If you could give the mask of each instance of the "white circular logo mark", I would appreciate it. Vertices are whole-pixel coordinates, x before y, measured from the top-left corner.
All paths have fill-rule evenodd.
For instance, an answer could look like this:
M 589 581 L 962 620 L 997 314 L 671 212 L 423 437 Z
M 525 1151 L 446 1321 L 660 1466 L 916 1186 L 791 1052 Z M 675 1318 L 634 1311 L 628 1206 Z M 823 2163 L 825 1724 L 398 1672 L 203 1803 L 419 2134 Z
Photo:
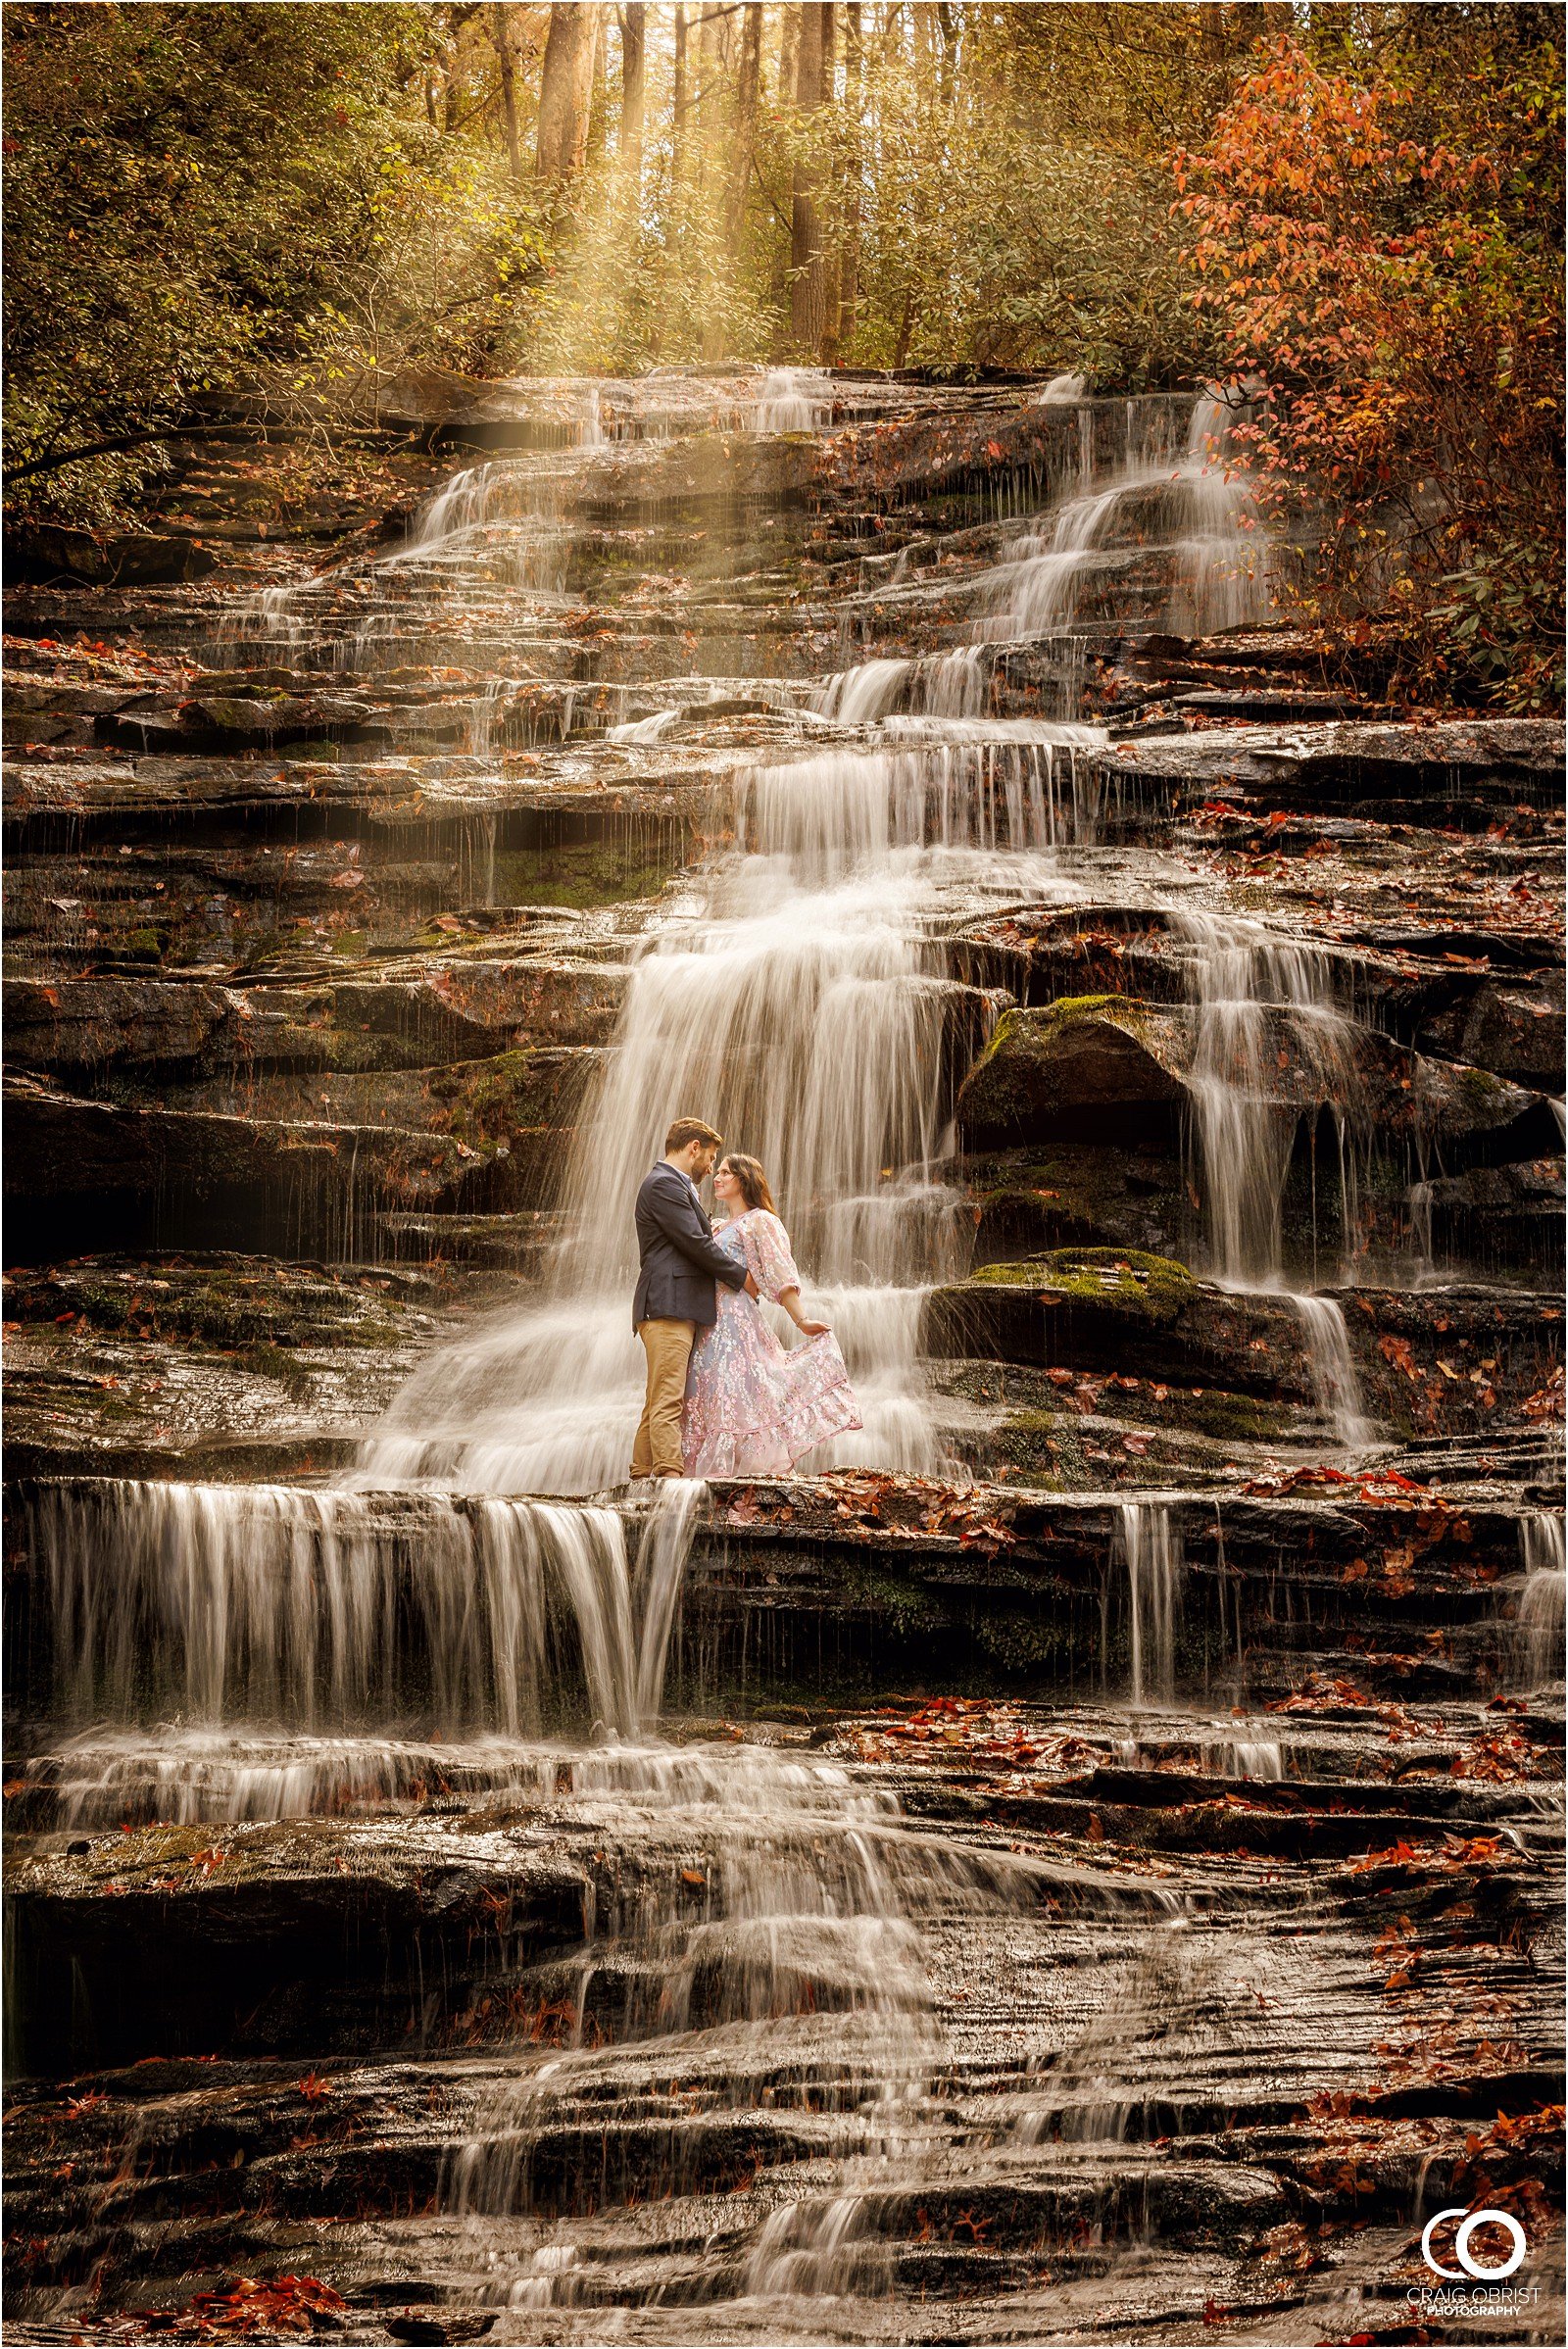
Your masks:
M 1510 2213 L 1491 2208 L 1466 2215 L 1457 2207 L 1439 2212 L 1425 2227 L 1421 2242 L 1422 2256 L 1433 2273 L 1448 2280 L 1462 2280 L 1461 2274 L 1477 2281 L 1497 2282 L 1510 2276 L 1521 2267 L 1527 2252 L 1527 2239 L 1521 2224 Z M 1511 2254 L 1501 2266 L 1487 2267 L 1472 2255 L 1468 2246 L 1475 2228 L 1490 2224 L 1500 2226 L 1508 2232 L 1514 2246 Z M 1454 2240 L 1454 2255 L 1459 2264 L 1457 2268 L 1445 2267 L 1433 2256 L 1432 2237 L 1438 2227 L 1450 2218 L 1462 2219 Z

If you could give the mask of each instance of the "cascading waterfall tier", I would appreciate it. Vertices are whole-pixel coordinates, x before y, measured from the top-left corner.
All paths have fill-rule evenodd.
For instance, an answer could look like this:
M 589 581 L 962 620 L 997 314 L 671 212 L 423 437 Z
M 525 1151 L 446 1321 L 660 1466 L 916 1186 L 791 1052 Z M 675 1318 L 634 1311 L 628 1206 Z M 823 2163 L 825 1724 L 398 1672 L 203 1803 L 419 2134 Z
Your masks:
M 678 1481 L 661 1490 L 633 1558 L 625 1517 L 615 1511 L 514 1499 L 111 1481 L 41 1489 L 28 1534 L 49 1589 L 55 1707 L 64 1719 L 126 1725 L 170 1716 L 204 1730 L 255 1726 L 317 1733 L 421 1723 L 446 1735 L 534 1735 L 548 1713 L 581 1710 L 603 1733 L 632 1735 L 658 1715 L 675 1600 L 703 1487 Z
M 1203 1195 L 1207 1242 L 1213 1277 L 1244 1287 L 1278 1283 L 1283 1255 L 1282 1205 L 1301 1113 L 1295 1097 L 1313 1098 L 1332 1104 L 1337 1146 L 1329 1183 L 1337 1189 L 1341 1249 L 1352 1248 L 1357 1217 L 1357 1160 L 1350 1143 L 1359 1090 L 1353 1028 L 1337 1002 L 1333 958 L 1311 946 L 1283 938 L 1259 922 L 1214 916 L 1178 905 L 1169 918 L 1183 948 L 1196 1029 L 1188 1090 L 1193 1108 L 1198 1178 Z M 1280 1053 L 1297 1068 L 1289 1094 L 1281 1094 Z
M 1113 1551 L 1125 1571 L 1129 1695 L 1135 1707 L 1155 1701 L 1172 1703 L 1176 1692 L 1176 1652 L 1185 1567 L 1181 1536 L 1173 1526 L 1169 1506 L 1153 1502 L 1120 1504 L 1117 1508 Z
M 1174 1917 L 1176 1896 L 1071 1862 L 1048 1867 L 998 1848 L 959 1849 L 922 1832 L 887 1789 L 842 1764 L 752 1750 L 704 1747 L 660 1752 L 604 1751 L 575 1772 L 574 1815 L 594 1835 L 612 1889 L 585 1943 L 538 1979 L 564 2022 L 566 2045 L 547 2055 L 525 2047 L 446 2165 L 442 2199 L 459 2215 L 496 2219 L 553 2209 L 554 2144 L 574 2114 L 600 2109 L 627 2072 L 653 2059 L 684 2083 L 682 2103 L 670 2106 L 669 2175 L 678 2193 L 680 2124 L 701 2116 L 806 2098 L 833 2127 L 834 2190 L 792 2197 L 762 2221 L 731 2270 L 730 2294 L 745 2302 L 799 2303 L 891 2288 L 894 2249 L 884 2223 L 921 2158 L 939 2158 L 946 2131 L 938 2093 L 945 2041 L 927 1967 L 932 1948 L 990 1919 L 1026 1931 L 1046 1912 Z M 533 2307 L 572 2303 L 583 2282 L 571 2245 L 549 2240 L 520 2260 L 493 2259 L 474 2293 L 490 2305 Z M 701 1850 L 693 1894 L 680 1894 L 649 1854 Z
M 762 435 L 814 431 L 823 427 L 832 419 L 834 392 L 831 379 L 823 370 L 799 367 L 781 367 L 768 370 L 761 382 L 752 429 Z
M 1017 641 L 1070 628 L 1085 617 L 1091 601 L 1113 601 L 1124 576 L 1136 575 L 1141 596 L 1164 597 L 1163 624 L 1175 633 L 1196 636 L 1256 623 L 1269 613 L 1266 549 L 1231 441 L 1233 413 L 1222 401 L 1201 398 L 1192 410 L 1184 446 L 1173 451 L 1165 441 L 1169 416 L 1155 407 L 1135 440 L 1130 403 L 1128 446 L 1122 468 L 1107 485 L 1062 501 L 1045 526 L 1026 531 L 1008 547 L 1002 563 L 977 583 L 986 614 L 976 626 L 981 638 Z M 1045 396 L 1054 404 L 1071 396 L 1050 386 Z

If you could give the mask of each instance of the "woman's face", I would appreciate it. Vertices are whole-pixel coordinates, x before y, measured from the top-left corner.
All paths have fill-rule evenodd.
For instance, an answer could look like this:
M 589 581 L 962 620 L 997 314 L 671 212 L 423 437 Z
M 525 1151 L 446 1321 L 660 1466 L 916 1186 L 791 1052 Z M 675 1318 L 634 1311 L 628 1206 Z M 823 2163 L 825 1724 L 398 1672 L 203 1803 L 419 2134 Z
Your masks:
M 720 1162 L 713 1177 L 712 1189 L 715 1199 L 729 1206 L 744 1205 L 744 1195 L 741 1184 L 726 1159 Z

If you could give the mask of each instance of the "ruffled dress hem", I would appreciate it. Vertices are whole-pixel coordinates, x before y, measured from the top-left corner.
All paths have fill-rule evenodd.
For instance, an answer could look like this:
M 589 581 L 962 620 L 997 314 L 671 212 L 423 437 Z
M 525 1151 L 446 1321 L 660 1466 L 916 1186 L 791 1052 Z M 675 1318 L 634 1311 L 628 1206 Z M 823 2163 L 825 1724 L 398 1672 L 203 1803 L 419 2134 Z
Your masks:
M 749 1296 L 726 1287 L 717 1295 L 715 1323 L 700 1333 L 691 1358 L 683 1416 L 683 1461 L 688 1476 L 781 1475 L 823 1442 L 863 1425 L 834 1333 L 827 1329 L 787 1352 Z M 720 1229 L 717 1245 L 749 1268 L 761 1295 L 775 1301 L 801 1285 L 784 1227 L 771 1211 L 754 1210 Z
M 806 1357 L 818 1352 L 821 1364 L 815 1380 L 780 1397 L 776 1419 L 767 1431 L 720 1429 L 707 1432 L 685 1467 L 688 1475 L 710 1477 L 787 1474 L 799 1459 L 835 1436 L 858 1431 L 863 1426 L 836 1339 L 829 1333 L 811 1340 L 785 1358 L 807 1372 Z

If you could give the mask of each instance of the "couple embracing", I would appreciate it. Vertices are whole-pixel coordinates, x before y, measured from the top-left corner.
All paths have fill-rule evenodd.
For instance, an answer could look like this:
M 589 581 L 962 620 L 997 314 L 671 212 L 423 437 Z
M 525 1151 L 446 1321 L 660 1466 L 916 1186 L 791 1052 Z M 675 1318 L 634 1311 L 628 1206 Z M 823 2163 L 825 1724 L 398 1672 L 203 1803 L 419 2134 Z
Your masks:
M 680 1117 L 668 1128 L 662 1155 L 643 1181 L 635 1203 L 640 1268 L 632 1316 L 647 1358 L 646 1397 L 632 1456 L 631 1479 L 786 1474 L 813 1446 L 862 1425 L 841 1351 L 829 1326 L 803 1315 L 800 1277 L 763 1170 L 756 1159 L 733 1151 L 719 1159 L 712 1186 L 722 1220 L 710 1223 L 696 1188 L 714 1168 L 722 1138 L 701 1120 Z M 762 1297 L 782 1307 L 807 1343 L 786 1351 L 759 1308 Z

